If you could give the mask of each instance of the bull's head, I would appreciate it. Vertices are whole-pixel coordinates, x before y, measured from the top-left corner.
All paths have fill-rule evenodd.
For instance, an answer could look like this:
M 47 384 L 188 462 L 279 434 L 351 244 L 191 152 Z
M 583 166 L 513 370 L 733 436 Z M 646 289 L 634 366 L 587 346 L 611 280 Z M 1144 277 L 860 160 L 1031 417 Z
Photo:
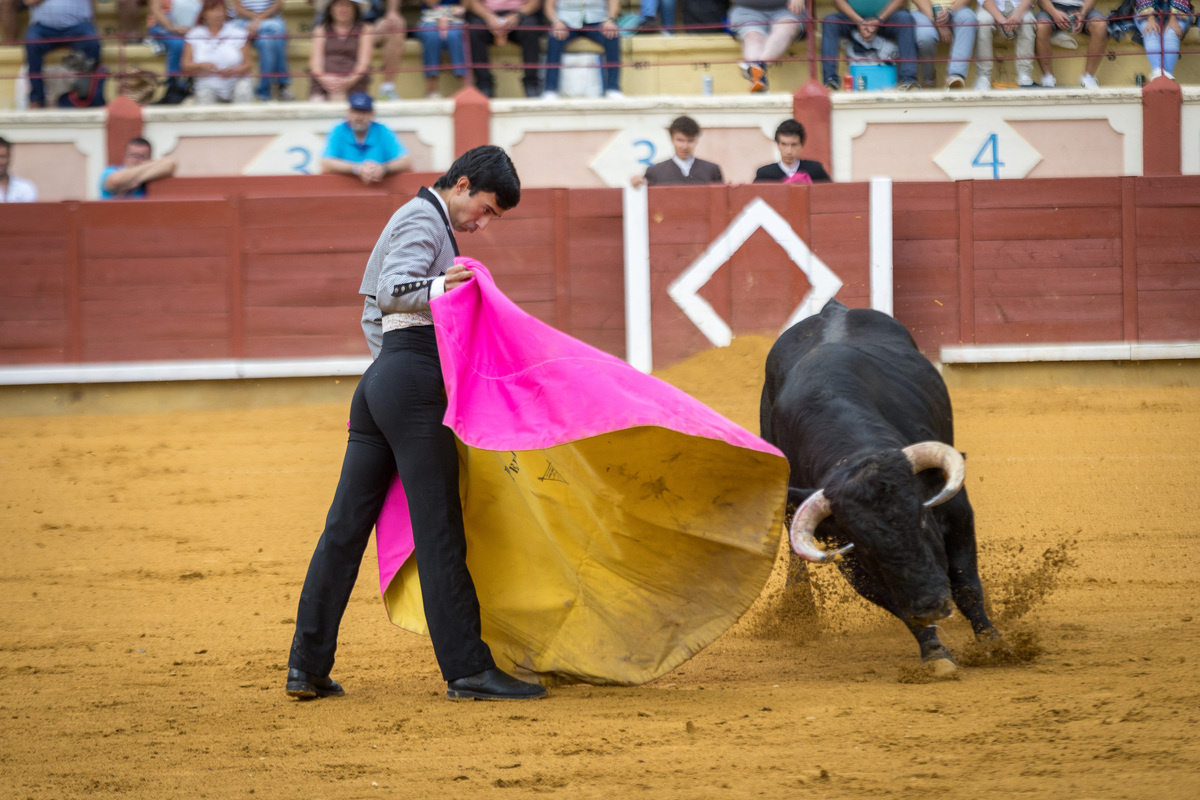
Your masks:
M 965 476 L 965 461 L 959 452 L 945 443 L 936 441 L 925 441 L 903 448 L 903 452 L 912 466 L 914 474 L 930 468 L 939 468 L 945 477 L 945 484 L 939 492 L 924 503 L 925 507 L 932 507 L 948 501 L 961 489 Z M 833 551 L 826 551 L 816 542 L 815 531 L 820 522 L 832 513 L 830 502 L 822 490 L 817 490 L 795 512 L 789 533 L 789 537 L 794 551 L 808 562 L 819 563 L 835 560 L 853 548 L 853 542 Z
M 821 563 L 836 559 L 857 545 L 856 566 L 890 597 L 897 613 L 911 624 L 925 625 L 949 615 L 951 608 L 943 535 L 939 521 L 923 509 L 946 502 L 961 489 L 966 470 L 962 455 L 942 442 L 921 442 L 899 451 L 884 451 L 845 465 L 828 477 L 826 486 L 812 495 L 796 510 L 789 533 L 793 549 L 805 560 Z M 815 542 L 816 527 L 831 514 L 850 544 L 829 552 Z M 932 467 L 941 469 L 946 483 L 926 501 L 925 484 L 912 476 Z

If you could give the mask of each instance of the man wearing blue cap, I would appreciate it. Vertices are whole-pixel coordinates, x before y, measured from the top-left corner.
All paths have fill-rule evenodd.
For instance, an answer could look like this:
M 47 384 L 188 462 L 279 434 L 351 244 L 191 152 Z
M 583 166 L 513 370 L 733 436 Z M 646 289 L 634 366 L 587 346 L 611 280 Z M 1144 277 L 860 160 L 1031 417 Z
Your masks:
M 329 134 L 322 160 L 322 172 L 358 176 L 365 185 L 378 182 L 387 175 L 412 170 L 411 159 L 393 132 L 383 124 L 374 121 L 372 98 L 363 92 L 350 95 L 347 120 L 336 126 Z

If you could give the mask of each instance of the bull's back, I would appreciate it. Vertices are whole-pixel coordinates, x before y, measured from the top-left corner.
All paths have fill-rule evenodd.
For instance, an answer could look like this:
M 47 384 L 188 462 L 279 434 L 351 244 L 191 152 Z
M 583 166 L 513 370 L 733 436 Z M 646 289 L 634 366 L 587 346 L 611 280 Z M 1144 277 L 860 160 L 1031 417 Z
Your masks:
M 868 309 L 849 309 L 832 299 L 819 314 L 797 323 L 782 334 L 769 353 L 760 412 L 762 436 L 785 451 L 800 444 L 805 450 L 824 427 L 848 446 L 860 436 L 874 442 L 881 433 L 895 432 L 891 438 L 909 443 L 933 438 L 953 444 L 953 425 L 949 397 L 940 374 L 920 352 L 905 327 L 887 314 Z

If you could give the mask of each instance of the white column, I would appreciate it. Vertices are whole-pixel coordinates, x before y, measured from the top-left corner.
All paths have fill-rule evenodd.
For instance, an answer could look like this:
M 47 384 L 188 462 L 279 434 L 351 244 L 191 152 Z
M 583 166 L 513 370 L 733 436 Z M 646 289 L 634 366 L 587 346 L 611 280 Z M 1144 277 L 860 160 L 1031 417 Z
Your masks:
M 651 295 L 649 258 L 648 189 L 645 185 L 637 188 L 626 185 L 623 191 L 625 282 L 626 359 L 629 364 L 643 373 L 651 373 L 652 367 Z
M 870 207 L 870 288 L 871 308 L 893 316 L 893 267 L 892 180 L 888 177 L 871 177 L 869 201 Z

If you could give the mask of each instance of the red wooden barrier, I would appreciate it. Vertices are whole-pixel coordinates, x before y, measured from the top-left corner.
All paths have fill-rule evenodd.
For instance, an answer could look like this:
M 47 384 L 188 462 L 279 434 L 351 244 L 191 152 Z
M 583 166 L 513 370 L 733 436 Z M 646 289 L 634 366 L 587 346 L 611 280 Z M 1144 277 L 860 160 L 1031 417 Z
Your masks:
M 147 201 L 12 205 L 0 217 L 0 365 L 176 359 L 309 357 L 367 354 L 358 323 L 361 306 L 357 291 L 366 259 L 388 217 L 432 176 L 408 175 L 369 188 L 338 176 L 164 180 Z M 1175 177 L 896 184 L 893 195 L 895 313 L 928 354 L 947 344 L 1200 340 L 1200 177 Z M 461 236 L 462 251 L 488 264 L 502 289 L 532 315 L 610 353 L 624 355 L 623 254 L 621 192 L 616 189 L 536 189 L 524 191 L 521 204 L 481 233 Z M 667 295 L 667 287 L 754 198 L 762 197 L 845 283 L 838 296 L 851 307 L 869 305 L 869 198 L 866 184 L 829 184 L 809 187 L 761 186 L 664 187 L 651 189 L 649 201 L 654 360 L 660 367 L 710 347 L 707 341 Z M 774 335 L 809 289 L 807 279 L 765 232 L 758 230 L 700 292 L 736 333 Z

